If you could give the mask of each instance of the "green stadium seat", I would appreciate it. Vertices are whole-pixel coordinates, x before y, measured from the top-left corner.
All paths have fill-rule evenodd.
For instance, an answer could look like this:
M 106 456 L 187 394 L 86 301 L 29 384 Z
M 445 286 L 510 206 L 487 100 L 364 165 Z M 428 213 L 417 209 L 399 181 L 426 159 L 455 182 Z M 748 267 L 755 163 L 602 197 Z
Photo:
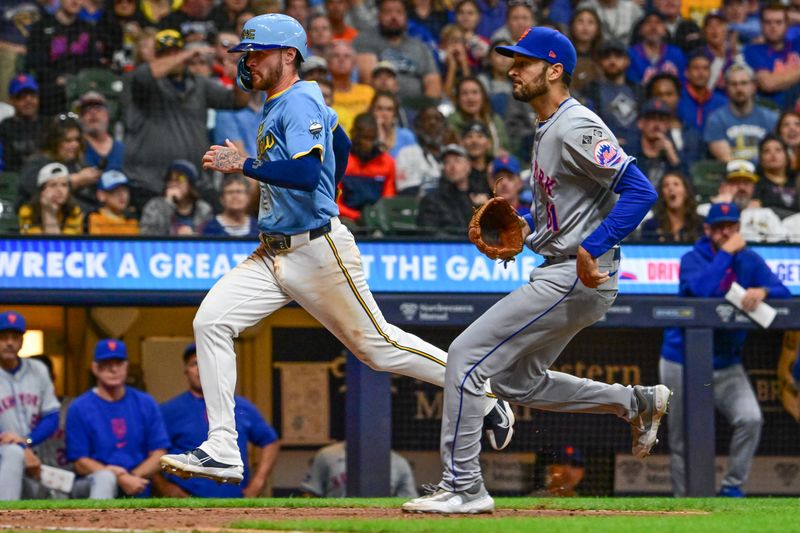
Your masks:
M 396 235 L 411 234 L 417 231 L 416 221 L 419 203 L 418 199 L 414 197 L 395 196 L 397 197 L 383 198 L 373 205 L 365 207 L 362 213 L 363 222 L 369 230 L 379 232 L 385 235 Z
M 66 94 L 68 105 L 71 107 L 78 98 L 85 93 L 92 90 L 100 93 L 107 99 L 109 112 L 112 123 L 119 119 L 119 102 L 123 87 L 123 83 L 120 77 L 110 70 L 103 68 L 88 68 L 81 70 L 78 74 L 72 75 L 67 77 L 66 86 Z
M 717 160 L 701 160 L 692 165 L 690 171 L 690 179 L 694 186 L 696 194 L 700 197 L 699 203 L 706 202 L 713 196 L 717 194 L 719 189 L 719 185 L 725 180 L 726 164 Z

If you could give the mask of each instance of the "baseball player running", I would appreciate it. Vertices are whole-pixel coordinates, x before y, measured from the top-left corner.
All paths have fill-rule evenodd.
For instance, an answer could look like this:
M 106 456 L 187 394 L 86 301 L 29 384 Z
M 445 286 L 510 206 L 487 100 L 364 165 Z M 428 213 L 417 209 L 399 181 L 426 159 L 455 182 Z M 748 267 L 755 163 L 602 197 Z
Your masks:
M 216 283 L 202 303 L 194 320 L 200 378 L 205 396 L 209 426 L 208 439 L 196 449 L 183 454 L 166 455 L 161 459 L 163 469 L 178 475 L 206 477 L 235 484 L 242 480 L 242 462 L 237 443 L 234 414 L 236 363 L 232 338 L 292 300 L 297 301 L 363 362 L 374 369 L 393 372 L 444 386 L 446 353 L 385 321 L 367 286 L 358 248 L 349 230 L 339 222 L 335 197 L 336 185 L 345 171 L 351 141 L 338 125 L 336 113 L 325 105 L 317 83 L 301 81 L 297 74 L 300 63 L 308 56 L 305 31 L 295 19 L 278 13 L 251 18 L 243 28 L 241 43 L 228 52 L 245 52 L 239 62 L 238 83 L 246 89 L 266 91 L 267 97 L 257 135 L 258 158 L 249 158 L 239 153 L 232 143 L 212 146 L 203 158 L 204 167 L 226 173 L 240 172 L 259 181 L 261 192 L 259 219 L 261 245 L 250 257 Z M 485 412 L 489 442 L 496 450 L 506 447 L 513 433 L 513 414 L 507 404 L 485 397 L 474 402 Z
M 570 40 L 553 29 L 533 27 L 515 45 L 497 47 L 498 52 L 514 59 L 509 72 L 515 99 L 529 102 L 539 118 L 532 151 L 533 213 L 519 219 L 527 245 L 546 258 L 543 264 L 532 272 L 529 282 L 502 299 L 469 327 L 449 347 L 444 392 L 444 408 L 440 446 L 444 472 L 436 491 L 403 504 L 404 511 L 442 513 L 492 513 L 495 504 L 483 485 L 479 461 L 482 393 L 484 383 L 491 377 L 493 392 L 511 402 L 549 411 L 614 414 L 631 422 L 634 454 L 644 458 L 655 444 L 660 419 L 666 413 L 670 390 L 661 384 L 654 387 L 612 385 L 547 370 L 576 333 L 603 317 L 617 296 L 619 241 L 637 226 L 657 197 L 648 180 L 619 146 L 616 138 L 596 115 L 569 96 L 569 85 L 577 54 Z

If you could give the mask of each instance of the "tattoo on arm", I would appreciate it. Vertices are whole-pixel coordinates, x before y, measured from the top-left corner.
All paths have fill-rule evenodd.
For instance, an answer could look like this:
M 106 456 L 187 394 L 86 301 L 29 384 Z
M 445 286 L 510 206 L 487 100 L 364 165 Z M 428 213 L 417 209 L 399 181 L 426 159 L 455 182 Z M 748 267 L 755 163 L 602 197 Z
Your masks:
M 215 168 L 222 172 L 232 172 L 241 171 L 243 167 L 244 159 L 237 151 L 229 148 L 224 148 L 216 151 L 214 155 L 213 166 Z

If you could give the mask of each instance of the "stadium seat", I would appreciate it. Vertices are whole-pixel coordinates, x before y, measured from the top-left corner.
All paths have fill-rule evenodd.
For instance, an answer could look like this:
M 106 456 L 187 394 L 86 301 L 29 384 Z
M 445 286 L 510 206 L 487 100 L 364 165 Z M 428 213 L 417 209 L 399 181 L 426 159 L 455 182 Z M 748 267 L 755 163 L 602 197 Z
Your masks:
M 14 207 L 18 193 L 18 186 L 20 178 L 19 174 L 12 172 L 0 172 L 0 234 L 18 233 L 18 219 Z
M 78 74 L 72 75 L 67 77 L 66 86 L 66 94 L 68 105 L 71 107 L 78 98 L 85 93 L 91 90 L 97 91 L 107 99 L 109 115 L 112 123 L 119 119 L 119 102 L 123 87 L 123 83 L 119 76 L 107 69 L 101 68 L 88 68 L 81 70 Z
M 418 210 L 418 200 L 414 197 L 395 196 L 397 197 L 383 198 L 373 205 L 365 207 L 362 213 L 363 222 L 370 231 L 396 235 L 417 233 L 416 221 Z
M 709 159 L 696 162 L 691 166 L 690 173 L 690 178 L 699 197 L 698 203 L 707 202 L 709 198 L 717 194 L 719 190 L 719 186 L 725 178 L 726 166 L 724 162 Z

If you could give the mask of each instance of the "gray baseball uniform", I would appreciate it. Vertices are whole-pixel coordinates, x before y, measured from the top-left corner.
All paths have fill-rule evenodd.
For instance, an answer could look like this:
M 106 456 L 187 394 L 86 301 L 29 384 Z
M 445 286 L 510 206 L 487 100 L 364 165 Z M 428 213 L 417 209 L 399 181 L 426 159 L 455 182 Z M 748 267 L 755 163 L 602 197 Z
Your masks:
M 631 160 L 620 148 L 615 137 L 597 116 L 575 100 L 569 97 L 548 120 L 538 124 L 533 144 L 531 185 L 534 191 L 533 214 L 535 229 L 525 242 L 536 252 L 545 256 L 547 261 L 531 273 L 529 282 L 505 297 L 466 329 L 449 347 L 440 453 L 445 467 L 441 488 L 454 491 L 465 490 L 481 479 L 479 457 L 483 414 L 479 402 L 485 381 L 491 378 L 494 392 L 507 401 L 539 409 L 566 412 L 609 413 L 630 420 L 637 415 L 637 403 L 632 388 L 580 378 L 548 369 L 575 334 L 600 319 L 612 304 L 617 294 L 619 248 L 613 248 L 598 258 L 600 271 L 608 271 L 612 277 L 597 289 L 588 289 L 577 279 L 575 257 L 583 240 L 602 224 L 619 197 L 612 191 Z

